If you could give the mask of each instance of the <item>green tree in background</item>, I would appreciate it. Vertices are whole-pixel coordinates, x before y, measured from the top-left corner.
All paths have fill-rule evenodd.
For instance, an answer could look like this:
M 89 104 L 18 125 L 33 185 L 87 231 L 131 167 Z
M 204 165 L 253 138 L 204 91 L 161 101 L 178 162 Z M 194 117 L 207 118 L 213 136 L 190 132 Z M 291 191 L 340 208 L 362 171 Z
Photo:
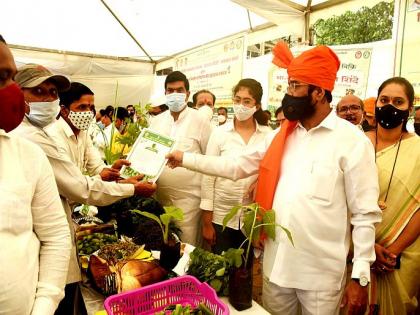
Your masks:
M 316 44 L 333 45 L 339 45 L 363 43 L 388 39 L 392 37 L 394 6 L 394 2 L 380 2 L 371 8 L 367 7 L 363 7 L 356 12 L 347 11 L 343 14 L 339 16 L 333 16 L 325 20 L 321 18 L 315 22 L 312 27 L 316 40 Z

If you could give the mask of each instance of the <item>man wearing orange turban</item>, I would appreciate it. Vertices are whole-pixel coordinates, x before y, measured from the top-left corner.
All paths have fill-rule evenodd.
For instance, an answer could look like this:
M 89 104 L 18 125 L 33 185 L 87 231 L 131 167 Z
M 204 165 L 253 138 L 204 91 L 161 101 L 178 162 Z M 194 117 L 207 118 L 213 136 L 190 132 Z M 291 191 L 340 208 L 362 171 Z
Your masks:
M 279 132 L 273 132 L 260 147 L 235 158 L 204 156 L 176 151 L 168 155 L 170 165 L 184 167 L 211 175 L 224 177 L 236 180 L 257 173 L 259 174 L 256 200 L 264 209 L 275 209 L 277 223 L 289 229 L 295 242 L 293 246 L 284 234 L 278 233 L 275 241 L 265 240 L 263 268 L 264 275 L 263 298 L 264 305 L 271 314 L 296 315 L 300 307 L 303 314 L 338 314 L 340 306 L 347 306 L 350 314 L 364 314 L 367 303 L 367 285 L 370 279 L 370 265 L 375 259 L 375 224 L 381 220 L 381 212 L 377 204 L 379 192 L 373 147 L 363 133 L 335 115 L 330 106 L 335 81 L 340 62 L 335 53 L 327 46 L 319 46 L 306 51 L 294 58 L 287 45 L 281 42 L 274 47 L 274 64 L 287 69 L 289 84 L 282 105 L 286 119 Z M 353 281 L 345 288 L 347 256 L 352 238 L 354 246 L 353 266 L 352 275 Z

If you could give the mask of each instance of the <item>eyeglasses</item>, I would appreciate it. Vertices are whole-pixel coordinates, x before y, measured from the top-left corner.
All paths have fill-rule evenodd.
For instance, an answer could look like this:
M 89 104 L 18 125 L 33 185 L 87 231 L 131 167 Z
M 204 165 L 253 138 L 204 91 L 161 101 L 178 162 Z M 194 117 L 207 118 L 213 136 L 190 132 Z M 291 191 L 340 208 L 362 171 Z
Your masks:
M 343 114 L 347 113 L 349 110 L 352 113 L 354 113 L 362 109 L 360 105 L 352 104 L 354 105 L 344 106 L 343 106 L 338 109 L 338 113 Z
M 291 91 L 295 91 L 300 87 L 304 86 L 308 86 L 308 84 L 303 83 L 296 81 L 289 81 L 288 84 L 288 90 Z

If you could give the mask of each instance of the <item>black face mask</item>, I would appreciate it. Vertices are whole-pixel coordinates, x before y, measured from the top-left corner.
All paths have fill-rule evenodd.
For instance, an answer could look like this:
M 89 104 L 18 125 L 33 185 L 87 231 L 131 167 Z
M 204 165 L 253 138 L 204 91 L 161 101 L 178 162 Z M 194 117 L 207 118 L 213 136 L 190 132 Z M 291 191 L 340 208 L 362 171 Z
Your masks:
M 386 129 L 392 129 L 397 127 L 403 123 L 407 121 L 409 114 L 409 110 L 401 110 L 397 108 L 390 104 L 388 104 L 381 107 L 375 107 L 375 115 L 376 119 L 380 126 Z
M 420 136 L 420 122 L 415 122 L 414 125 L 415 133 Z
M 304 118 L 309 117 L 314 113 L 315 109 L 311 104 L 311 96 L 295 97 L 286 93 L 282 101 L 282 105 L 285 118 L 291 121 L 300 120 Z

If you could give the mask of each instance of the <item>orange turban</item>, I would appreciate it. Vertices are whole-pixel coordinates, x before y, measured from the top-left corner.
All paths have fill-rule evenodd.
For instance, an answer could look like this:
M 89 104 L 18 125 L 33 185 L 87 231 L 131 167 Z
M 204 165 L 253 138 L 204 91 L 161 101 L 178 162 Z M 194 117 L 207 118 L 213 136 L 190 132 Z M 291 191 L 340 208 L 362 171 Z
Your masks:
M 340 66 L 340 61 L 336 54 L 328 46 L 318 46 L 303 52 L 298 57 L 294 58 L 288 46 L 284 41 L 279 41 L 273 49 L 273 53 L 274 57 L 272 62 L 279 67 L 288 69 L 287 70 L 289 78 L 292 78 L 303 82 L 309 84 L 320 87 L 331 92 L 334 88 L 337 72 Z
M 371 97 L 369 98 L 368 98 L 363 101 L 364 105 L 364 109 L 366 113 L 367 116 L 375 116 L 375 109 L 376 99 L 375 97 Z

